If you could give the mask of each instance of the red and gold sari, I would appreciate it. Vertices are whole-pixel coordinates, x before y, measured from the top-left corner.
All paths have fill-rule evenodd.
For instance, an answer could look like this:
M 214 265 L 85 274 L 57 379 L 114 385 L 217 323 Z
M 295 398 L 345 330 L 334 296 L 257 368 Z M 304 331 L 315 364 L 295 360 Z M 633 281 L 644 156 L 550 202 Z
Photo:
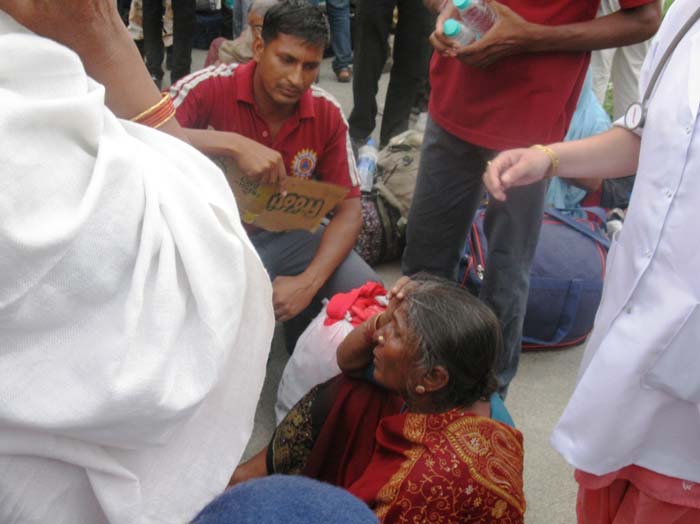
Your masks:
M 293 409 L 277 430 L 269 450 L 267 468 L 276 473 L 300 473 L 344 487 L 371 507 L 383 523 L 433 523 L 450 524 L 488 523 L 511 524 L 522 523 L 525 509 L 522 480 L 523 466 L 523 446 L 520 432 L 500 422 L 456 409 L 441 414 L 419 414 L 401 411 L 403 402 L 398 396 L 367 383 L 340 376 L 313 390 Z

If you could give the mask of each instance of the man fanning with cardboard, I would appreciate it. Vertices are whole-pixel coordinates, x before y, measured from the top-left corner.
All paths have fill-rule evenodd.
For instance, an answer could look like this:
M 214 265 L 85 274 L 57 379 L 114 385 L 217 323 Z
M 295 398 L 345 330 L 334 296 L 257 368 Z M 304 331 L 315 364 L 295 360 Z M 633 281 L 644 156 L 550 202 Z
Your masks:
M 304 0 L 287 0 L 270 9 L 265 15 L 263 27 L 253 44 L 253 61 L 244 65 L 233 64 L 205 69 L 183 79 L 171 88 L 170 92 L 177 110 L 177 119 L 186 130 L 189 140 L 205 154 L 232 158 L 241 174 L 284 189 L 286 176 L 316 179 L 349 188 L 346 198 L 338 204 L 327 227 L 314 233 L 300 230 L 273 232 L 250 227 L 249 234 L 273 281 L 273 296 L 276 318 L 285 323 L 288 350 L 293 349 L 296 339 L 320 308 L 320 300 L 379 278 L 352 249 L 362 225 L 362 220 L 356 169 L 347 134 L 347 125 L 336 100 L 324 91 L 312 85 L 317 76 L 329 36 L 328 26 L 323 11 Z

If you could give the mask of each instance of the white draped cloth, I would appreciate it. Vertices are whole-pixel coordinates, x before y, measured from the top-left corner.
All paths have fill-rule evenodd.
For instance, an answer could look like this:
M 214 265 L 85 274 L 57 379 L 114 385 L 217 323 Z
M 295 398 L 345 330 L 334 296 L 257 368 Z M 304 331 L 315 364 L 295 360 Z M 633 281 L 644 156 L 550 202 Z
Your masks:
M 270 280 L 240 224 L 234 198 L 222 174 L 209 160 L 187 145 L 163 133 L 118 119 L 104 106 L 104 88 L 87 77 L 78 56 L 61 45 L 28 32 L 0 10 L 0 523 L 184 523 L 226 486 L 250 436 L 274 326 Z

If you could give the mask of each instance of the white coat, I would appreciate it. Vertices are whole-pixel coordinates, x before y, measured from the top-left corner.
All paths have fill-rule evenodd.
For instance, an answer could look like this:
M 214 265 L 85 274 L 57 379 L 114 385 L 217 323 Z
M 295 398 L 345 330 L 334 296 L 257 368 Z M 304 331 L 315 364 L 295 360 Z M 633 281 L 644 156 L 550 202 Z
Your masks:
M 700 482 L 700 280 L 700 129 L 697 124 L 700 101 L 700 23 L 696 23 L 674 51 L 651 99 L 641 141 L 641 151 L 635 188 L 624 228 L 610 250 L 603 297 L 584 357 L 577 386 L 552 436 L 552 444 L 574 467 L 599 476 L 635 464 L 662 474 L 694 482 Z M 640 77 L 640 100 L 659 60 L 679 29 L 698 7 L 697 0 L 675 0 L 653 43 Z

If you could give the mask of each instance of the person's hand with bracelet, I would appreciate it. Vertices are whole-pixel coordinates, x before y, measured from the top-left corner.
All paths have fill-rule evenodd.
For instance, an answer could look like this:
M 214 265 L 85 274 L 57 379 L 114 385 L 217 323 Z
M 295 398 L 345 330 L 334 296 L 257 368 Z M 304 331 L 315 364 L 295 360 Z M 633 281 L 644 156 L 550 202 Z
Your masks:
M 483 179 L 486 188 L 493 198 L 500 201 L 506 201 L 506 191 L 513 187 L 528 185 L 556 175 L 559 165 L 559 156 L 555 149 L 557 145 L 549 146 L 538 144 L 527 148 L 515 149 L 503 152 L 487 163 Z
M 105 87 L 105 103 L 116 116 L 137 121 L 159 129 L 187 141 L 168 106 L 169 100 L 164 99 L 150 77 L 140 56 L 117 11 L 116 3 L 103 0 L 66 0 L 59 2 L 48 2 L 44 0 L 0 0 L 0 8 L 21 24 L 37 34 L 54 40 L 70 48 L 78 54 L 88 75 Z

